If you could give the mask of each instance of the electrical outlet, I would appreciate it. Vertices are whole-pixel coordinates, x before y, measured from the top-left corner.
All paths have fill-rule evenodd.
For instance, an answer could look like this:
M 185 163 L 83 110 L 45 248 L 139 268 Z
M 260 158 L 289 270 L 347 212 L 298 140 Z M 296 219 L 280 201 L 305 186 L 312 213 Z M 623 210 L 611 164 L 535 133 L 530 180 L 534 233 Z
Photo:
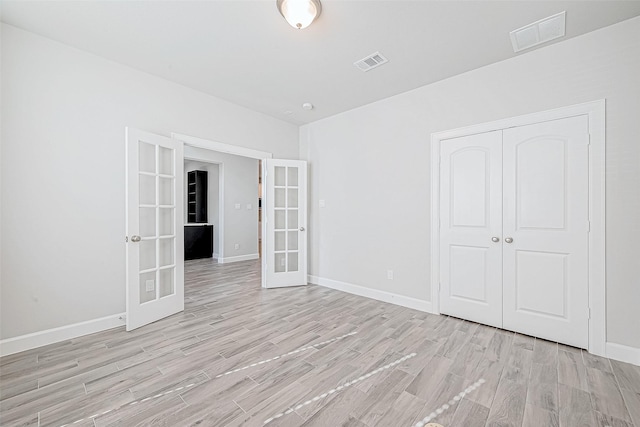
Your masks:
M 151 292 L 155 290 L 155 281 L 153 280 L 146 280 L 145 284 L 146 288 L 146 292 Z
M 237 210 L 241 209 L 241 205 L 240 203 L 236 203 L 235 205 L 235 209 Z
M 247 210 L 252 210 L 252 204 L 247 204 L 246 207 Z
M 234 246 L 237 251 L 240 247 L 240 246 L 237 242 Z
M 319 202 L 319 206 L 320 208 L 324 208 L 326 205 L 326 204 L 324 199 L 320 199 Z
M 389 269 L 387 271 L 387 279 L 392 280 L 393 280 L 394 273 L 393 270 Z

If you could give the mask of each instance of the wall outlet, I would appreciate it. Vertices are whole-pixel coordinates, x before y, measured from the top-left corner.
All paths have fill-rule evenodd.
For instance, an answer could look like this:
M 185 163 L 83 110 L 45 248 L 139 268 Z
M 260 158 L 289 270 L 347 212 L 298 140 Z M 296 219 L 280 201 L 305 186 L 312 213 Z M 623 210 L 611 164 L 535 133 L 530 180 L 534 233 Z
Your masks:
M 236 203 L 235 205 L 235 209 L 237 210 L 241 209 L 241 205 L 240 203 Z
M 146 292 L 151 292 L 155 290 L 155 281 L 153 280 L 146 280 L 145 285 Z
M 237 242 L 234 246 L 234 247 L 236 250 L 240 249 L 240 246 Z
M 387 279 L 392 280 L 393 280 L 394 276 L 394 274 L 393 270 L 389 269 L 387 271 Z
M 247 204 L 246 207 L 247 210 L 251 210 L 252 208 L 252 204 Z
M 319 206 L 320 208 L 324 208 L 326 205 L 326 204 L 324 199 L 320 199 L 319 202 Z

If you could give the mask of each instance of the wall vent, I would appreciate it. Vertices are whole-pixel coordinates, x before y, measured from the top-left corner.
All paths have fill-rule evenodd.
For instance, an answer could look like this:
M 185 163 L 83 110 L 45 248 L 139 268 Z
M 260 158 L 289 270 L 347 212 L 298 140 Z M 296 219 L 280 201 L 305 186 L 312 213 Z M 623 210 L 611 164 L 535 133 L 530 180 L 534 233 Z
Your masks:
M 368 71 L 379 66 L 384 64 L 388 62 L 388 59 L 378 52 L 376 52 L 358 61 L 354 62 L 354 65 L 358 68 L 363 71 Z
M 518 52 L 538 45 L 563 36 L 565 35 L 566 11 L 559 13 L 535 22 L 510 32 L 510 36 L 514 52 Z

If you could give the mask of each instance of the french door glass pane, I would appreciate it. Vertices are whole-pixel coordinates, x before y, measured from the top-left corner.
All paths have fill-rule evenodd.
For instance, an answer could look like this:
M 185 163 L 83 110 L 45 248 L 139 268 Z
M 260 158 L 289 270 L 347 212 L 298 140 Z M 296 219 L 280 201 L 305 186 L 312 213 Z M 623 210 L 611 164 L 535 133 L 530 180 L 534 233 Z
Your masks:
M 286 212 L 288 213 L 287 224 L 287 228 L 290 229 L 297 229 L 298 227 L 298 210 L 296 209 L 290 209 Z
M 288 255 L 288 266 L 287 271 L 291 272 L 295 272 L 298 271 L 298 252 L 289 252 Z
M 274 206 L 277 208 L 285 208 L 286 206 L 285 189 L 283 188 L 277 188 L 275 189 Z
M 155 237 L 156 229 L 156 208 L 147 208 L 143 207 L 139 209 L 139 217 L 140 237 Z
M 159 208 L 159 236 L 169 236 L 174 235 L 174 208 Z
M 155 188 L 156 180 L 155 176 L 145 175 L 141 174 L 139 177 L 139 203 L 143 205 L 155 205 L 156 201 L 156 193 Z
M 173 160 L 174 150 L 169 148 L 162 147 L 158 146 L 159 152 L 158 167 L 159 165 L 158 172 L 159 174 L 170 175 L 174 175 L 173 166 L 174 162 Z
M 159 205 L 174 205 L 174 178 L 169 178 L 159 177 Z
M 292 208 L 297 208 L 298 206 L 298 189 L 296 188 L 290 188 L 287 190 L 288 198 L 287 203 L 287 207 Z
M 169 239 L 159 239 L 158 244 L 159 242 L 159 267 L 167 266 L 174 264 L 174 253 L 175 239 L 171 238 Z
M 287 236 L 288 234 L 288 244 L 287 249 L 290 250 L 298 250 L 298 233 L 300 233 L 297 230 L 293 231 L 288 231 Z
M 155 284 L 156 271 L 151 271 L 153 272 L 148 272 L 140 274 L 139 287 L 140 303 L 148 302 L 156 299 Z M 152 291 L 146 291 L 146 286 L 148 281 L 154 285 Z
M 278 251 L 282 251 L 286 250 L 285 242 L 285 236 L 286 232 L 282 231 L 276 231 L 275 233 L 275 237 L 274 241 L 275 245 L 275 250 Z
M 155 147 L 154 145 L 139 141 L 139 171 L 142 172 L 155 173 Z
M 274 228 L 277 229 L 285 229 L 286 227 L 286 220 L 285 222 L 286 215 L 286 211 L 284 210 L 276 210 L 275 213 L 275 221 Z
M 173 266 L 172 268 L 162 269 L 159 272 L 159 298 L 174 294 L 175 290 L 174 278 L 175 276 L 175 269 Z
M 152 269 L 156 267 L 156 242 L 155 238 L 150 240 L 143 240 L 139 242 L 139 258 L 140 270 L 147 270 Z
M 286 184 L 286 168 L 277 166 L 276 165 L 275 170 L 274 185 L 277 186 L 285 186 Z
M 284 253 L 275 253 L 275 264 L 274 271 L 277 272 L 286 272 L 286 264 L 285 266 L 286 260 L 286 254 Z
M 296 167 L 288 167 L 288 178 L 287 185 L 290 187 L 297 187 L 298 185 L 298 168 Z

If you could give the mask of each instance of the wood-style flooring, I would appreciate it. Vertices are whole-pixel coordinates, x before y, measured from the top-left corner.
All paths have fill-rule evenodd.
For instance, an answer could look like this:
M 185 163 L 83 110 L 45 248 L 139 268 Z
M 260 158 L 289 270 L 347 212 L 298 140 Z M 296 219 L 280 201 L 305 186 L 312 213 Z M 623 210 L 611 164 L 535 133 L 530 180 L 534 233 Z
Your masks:
M 0 358 L 0 425 L 5 426 L 196 426 L 264 426 L 292 426 L 411 427 L 430 415 L 442 426 L 640 427 L 640 367 L 590 355 L 585 351 L 445 316 L 437 316 L 317 286 L 269 290 L 261 290 L 258 261 L 218 265 L 209 259 L 185 262 L 186 311 L 129 333 L 120 328 Z M 451 399 L 482 378 L 486 382 L 457 401 Z

